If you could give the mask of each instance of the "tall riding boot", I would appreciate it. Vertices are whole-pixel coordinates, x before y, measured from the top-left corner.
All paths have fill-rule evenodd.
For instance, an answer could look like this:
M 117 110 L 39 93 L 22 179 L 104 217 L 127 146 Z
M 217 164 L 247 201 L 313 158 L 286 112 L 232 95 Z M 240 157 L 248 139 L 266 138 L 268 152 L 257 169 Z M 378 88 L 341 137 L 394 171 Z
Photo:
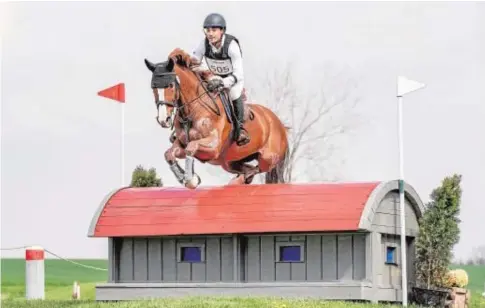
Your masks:
M 236 143 L 240 146 L 244 145 L 250 142 L 250 137 L 247 131 L 246 130 L 243 126 L 244 122 L 244 107 L 241 95 L 239 98 L 233 101 L 232 101 L 236 115 L 237 123 L 235 123 L 239 128 L 236 137 Z

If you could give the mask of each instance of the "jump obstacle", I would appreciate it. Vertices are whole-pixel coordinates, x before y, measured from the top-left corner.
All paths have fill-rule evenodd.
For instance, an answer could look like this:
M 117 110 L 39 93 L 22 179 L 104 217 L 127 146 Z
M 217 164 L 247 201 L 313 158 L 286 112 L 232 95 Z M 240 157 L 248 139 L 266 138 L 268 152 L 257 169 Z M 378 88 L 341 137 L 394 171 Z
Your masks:
M 44 266 L 45 253 L 43 248 L 38 246 L 31 246 L 26 249 L 25 252 L 26 269 L 25 274 L 26 290 L 25 288 L 26 295 L 26 299 L 45 299 L 45 264 Z
M 28 246 L 25 251 L 25 260 L 26 264 L 25 271 L 25 298 L 28 300 L 45 300 L 45 251 L 43 247 L 37 246 Z M 79 283 L 75 280 L 73 284 L 73 289 L 71 299 L 80 299 L 81 291 Z

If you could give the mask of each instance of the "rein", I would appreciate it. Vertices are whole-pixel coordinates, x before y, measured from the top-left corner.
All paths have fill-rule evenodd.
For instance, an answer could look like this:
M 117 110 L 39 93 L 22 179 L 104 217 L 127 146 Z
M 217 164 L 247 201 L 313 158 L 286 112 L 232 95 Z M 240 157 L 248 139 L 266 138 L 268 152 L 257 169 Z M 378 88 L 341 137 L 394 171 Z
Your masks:
M 182 94 L 179 82 L 175 78 L 175 83 L 177 98 L 174 102 L 171 102 L 157 99 L 156 103 L 157 111 L 159 110 L 160 106 L 164 105 L 176 108 L 184 121 L 188 121 L 188 116 L 190 116 L 190 111 L 188 114 L 184 114 L 183 110 L 195 102 L 199 103 L 203 106 L 208 108 L 212 112 L 218 116 L 222 115 L 219 107 L 212 96 L 210 94 L 209 96 L 212 102 L 215 107 L 209 105 L 203 101 L 199 101 L 200 98 L 206 94 L 209 94 L 209 92 L 203 83 L 203 80 L 201 80 L 200 76 L 194 73 L 199 81 L 197 88 L 198 93 L 201 86 L 204 89 L 202 94 L 199 95 L 190 101 L 183 103 L 182 100 Z M 175 74 L 174 72 L 169 74 Z
M 204 83 L 200 76 L 196 72 L 191 71 L 197 78 L 199 82 L 197 86 L 197 94 L 201 86 L 204 92 L 193 99 L 185 103 L 182 102 L 182 93 L 180 85 L 175 77 L 176 98 L 177 99 L 173 102 L 157 99 L 156 103 L 157 111 L 159 115 L 159 108 L 164 105 L 167 106 L 176 108 L 175 116 L 182 125 L 186 133 L 186 138 L 187 144 L 189 141 L 189 134 L 190 124 L 191 120 L 190 115 L 191 112 L 186 112 L 186 108 L 195 102 L 199 103 L 205 108 L 209 110 L 216 115 L 218 116 L 222 115 L 220 109 L 215 100 L 204 85 Z M 215 108 L 204 101 L 199 99 L 206 94 L 208 94 Z M 161 122 L 157 114 L 157 122 L 161 125 Z M 173 129 L 175 120 L 175 118 L 172 122 L 171 129 Z M 166 73 L 166 75 L 175 75 L 175 73 Z

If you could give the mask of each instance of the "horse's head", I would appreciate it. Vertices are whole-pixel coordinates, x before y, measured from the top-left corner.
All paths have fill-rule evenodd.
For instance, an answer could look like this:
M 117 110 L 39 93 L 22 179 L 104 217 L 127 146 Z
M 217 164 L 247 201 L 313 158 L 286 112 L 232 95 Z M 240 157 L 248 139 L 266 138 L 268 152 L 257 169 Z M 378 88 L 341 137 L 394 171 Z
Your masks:
M 163 127 L 167 128 L 171 126 L 173 121 L 172 117 L 174 108 L 177 106 L 177 102 L 180 98 L 180 94 L 177 90 L 179 85 L 176 74 L 173 70 L 174 63 L 171 59 L 167 61 L 155 64 L 146 59 L 144 61 L 148 69 L 152 72 L 151 85 L 158 113 L 156 118 L 158 123 Z M 164 106 L 166 108 L 159 108 Z
M 210 70 L 198 70 L 200 63 L 194 59 L 187 53 L 181 49 L 177 48 L 170 53 L 167 61 L 155 64 L 146 59 L 144 60 L 147 67 L 152 73 L 151 87 L 152 87 L 158 112 L 157 120 L 161 126 L 166 128 L 171 126 L 173 120 L 172 114 L 175 107 L 180 108 L 184 106 L 184 99 L 190 104 L 207 92 L 202 87 L 202 94 L 200 94 L 201 81 L 210 76 Z M 166 113 L 160 116 L 160 108 L 164 104 Z M 162 121 L 158 120 L 161 116 Z

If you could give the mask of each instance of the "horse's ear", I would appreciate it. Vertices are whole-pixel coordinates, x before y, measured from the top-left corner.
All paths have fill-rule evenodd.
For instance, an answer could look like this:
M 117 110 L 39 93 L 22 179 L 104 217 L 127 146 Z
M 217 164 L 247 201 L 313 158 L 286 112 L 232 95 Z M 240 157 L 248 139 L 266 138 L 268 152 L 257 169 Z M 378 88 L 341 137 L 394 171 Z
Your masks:
M 174 68 L 175 62 L 173 58 L 169 58 L 166 66 L 166 70 L 169 72 L 172 72 Z
M 146 59 L 144 59 L 145 64 L 149 70 L 153 72 L 156 66 L 153 63 Z

